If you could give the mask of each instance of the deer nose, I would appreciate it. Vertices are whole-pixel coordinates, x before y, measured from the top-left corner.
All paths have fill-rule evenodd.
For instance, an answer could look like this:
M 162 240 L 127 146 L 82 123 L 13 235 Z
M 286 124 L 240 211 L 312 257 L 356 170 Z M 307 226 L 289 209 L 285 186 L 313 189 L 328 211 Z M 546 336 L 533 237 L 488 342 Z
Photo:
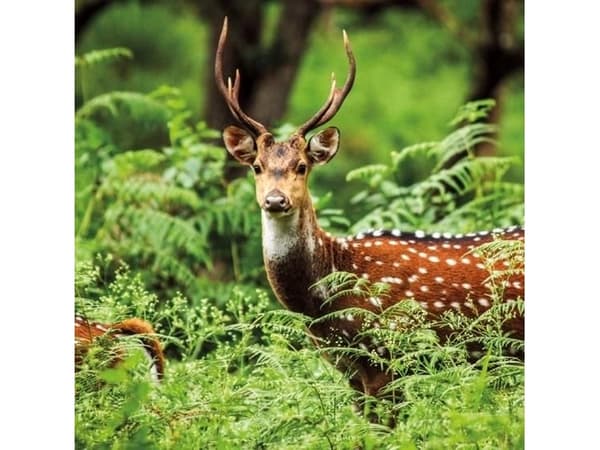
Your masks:
M 279 190 L 275 189 L 267 194 L 265 198 L 264 207 L 265 211 L 272 212 L 281 212 L 285 211 L 289 208 L 290 204 L 288 198 Z

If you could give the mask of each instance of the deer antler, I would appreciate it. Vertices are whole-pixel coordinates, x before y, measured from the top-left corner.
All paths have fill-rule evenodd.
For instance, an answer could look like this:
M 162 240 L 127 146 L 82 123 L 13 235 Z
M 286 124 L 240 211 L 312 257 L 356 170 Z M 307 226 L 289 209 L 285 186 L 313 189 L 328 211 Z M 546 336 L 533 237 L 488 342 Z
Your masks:
M 237 120 L 245 125 L 252 131 L 258 135 L 268 132 L 265 126 L 259 122 L 253 119 L 243 112 L 239 104 L 240 74 L 236 68 L 235 76 L 235 80 L 232 87 L 230 76 L 227 79 L 227 86 L 224 81 L 223 68 L 223 54 L 228 28 L 228 22 L 227 17 L 225 17 L 218 44 L 215 60 L 215 76 L 218 87 L 225 99 L 228 107 L 233 115 Z
M 332 119 L 340 108 L 342 104 L 352 87 L 355 79 L 356 69 L 356 63 L 347 34 L 344 29 L 343 34 L 344 45 L 349 63 L 349 68 L 346 81 L 341 89 L 336 87 L 335 74 L 332 72 L 332 82 L 329 96 L 324 105 L 318 110 L 316 114 L 301 126 L 297 130 L 296 134 L 303 136 L 309 131 L 327 122 Z

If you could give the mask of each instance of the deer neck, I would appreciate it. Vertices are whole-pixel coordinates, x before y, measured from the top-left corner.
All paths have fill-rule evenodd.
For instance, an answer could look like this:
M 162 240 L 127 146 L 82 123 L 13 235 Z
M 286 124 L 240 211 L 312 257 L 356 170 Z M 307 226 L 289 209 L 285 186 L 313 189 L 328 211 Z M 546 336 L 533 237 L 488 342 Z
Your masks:
M 271 285 L 279 301 L 290 310 L 314 316 L 320 311 L 327 294 L 324 288 L 310 288 L 322 278 L 335 270 L 333 259 L 332 239 L 318 226 L 316 214 L 309 200 L 305 208 L 300 208 L 293 214 L 289 216 L 276 218 L 263 211 L 262 216 L 262 227 L 263 255 L 268 278 Z

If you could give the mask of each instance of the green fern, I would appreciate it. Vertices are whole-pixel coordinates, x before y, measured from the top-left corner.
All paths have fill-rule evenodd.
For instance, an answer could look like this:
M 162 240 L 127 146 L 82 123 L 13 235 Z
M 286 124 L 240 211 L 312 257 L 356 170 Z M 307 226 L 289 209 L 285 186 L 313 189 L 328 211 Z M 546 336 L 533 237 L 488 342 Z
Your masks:
M 368 188 L 353 196 L 352 203 L 367 212 L 351 227 L 356 232 L 369 228 L 400 228 L 408 231 L 418 229 L 437 231 L 441 229 L 459 231 L 471 231 L 476 227 L 491 227 L 521 223 L 523 215 L 523 186 L 502 181 L 509 168 L 517 162 L 514 158 L 500 157 L 477 157 L 473 150 L 480 143 L 495 143 L 493 136 L 496 131 L 495 126 L 484 123 L 467 123 L 451 133 L 441 141 L 416 144 L 392 153 L 390 165 L 371 165 L 353 170 L 346 176 L 349 181 L 356 180 L 367 184 Z M 401 186 L 396 182 L 408 158 L 423 158 L 431 168 L 428 176 L 410 186 Z M 473 103 L 458 114 L 459 122 L 481 119 L 491 106 L 490 102 Z
M 130 59 L 133 58 L 133 53 L 127 48 L 118 47 L 114 48 L 97 50 L 93 50 L 75 58 L 75 63 L 76 67 L 95 65 L 95 64 L 113 61 L 117 59 L 126 58 Z

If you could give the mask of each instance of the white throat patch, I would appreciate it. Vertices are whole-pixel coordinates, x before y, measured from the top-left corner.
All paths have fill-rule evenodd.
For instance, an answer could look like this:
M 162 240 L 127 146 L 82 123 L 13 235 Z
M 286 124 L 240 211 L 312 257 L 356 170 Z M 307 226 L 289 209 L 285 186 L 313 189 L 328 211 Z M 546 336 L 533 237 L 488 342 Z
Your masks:
M 269 260 L 277 260 L 286 257 L 293 248 L 297 245 L 299 241 L 305 241 L 305 245 L 309 246 L 309 252 L 312 254 L 314 247 L 312 236 L 301 236 L 302 231 L 300 228 L 298 212 L 294 212 L 291 216 L 283 218 L 274 218 L 264 211 L 261 212 L 262 226 L 262 237 L 264 256 Z

